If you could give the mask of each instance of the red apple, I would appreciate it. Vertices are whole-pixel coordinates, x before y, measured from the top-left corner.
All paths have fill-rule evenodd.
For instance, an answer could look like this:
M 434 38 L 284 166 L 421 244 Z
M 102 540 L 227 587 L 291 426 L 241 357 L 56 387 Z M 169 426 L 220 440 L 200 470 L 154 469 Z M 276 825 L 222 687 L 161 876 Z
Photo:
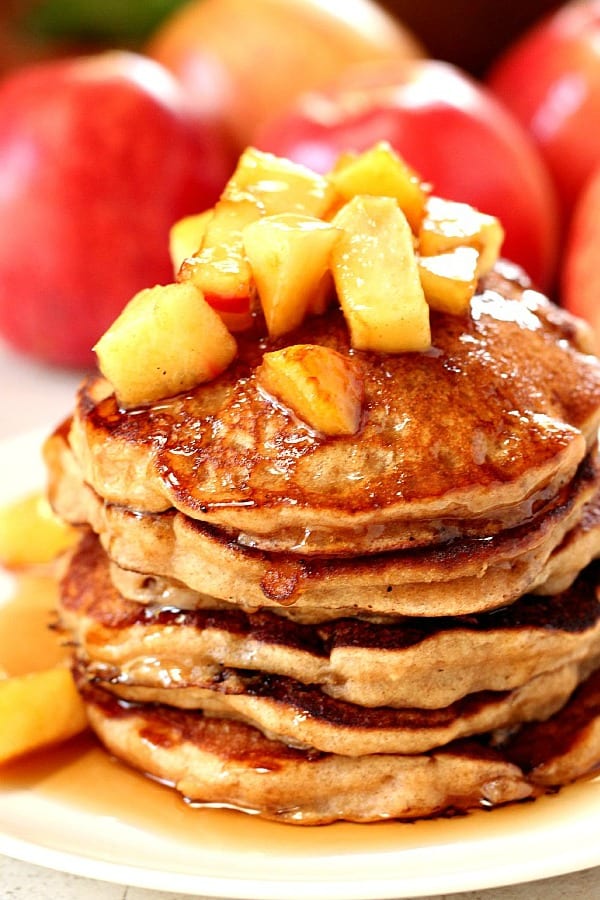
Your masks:
M 304 95 L 284 114 L 271 120 L 254 138 L 257 146 L 306 164 L 321 172 L 330 168 L 338 153 L 352 149 L 363 151 L 379 140 L 386 140 L 432 185 L 435 192 L 449 199 L 464 201 L 500 218 L 507 234 L 502 254 L 523 266 L 537 285 L 546 290 L 552 282 L 557 238 L 557 220 L 555 198 L 548 174 L 534 146 L 519 125 L 490 93 L 454 66 L 431 60 L 416 60 L 390 64 L 383 63 L 348 69 L 328 90 Z
M 198 96 L 204 103 L 208 92 L 226 120 L 241 150 L 247 145 L 258 124 L 285 107 L 299 93 L 322 85 L 346 65 L 372 59 L 414 57 L 423 53 L 421 46 L 409 31 L 370 0 L 349 0 L 338 4 L 320 0 L 192 0 L 168 18 L 150 41 L 147 52 L 175 73 L 192 96 Z
M 567 218 L 581 188 L 600 158 L 600 0 L 587 0 L 567 5 L 542 21 L 506 51 L 491 71 L 488 84 L 512 111 L 536 141 L 553 175 Z
M 589 321 L 595 329 L 598 347 L 600 350 L 600 267 L 598 261 L 598 254 L 600 246 L 600 164 L 595 170 L 580 195 L 575 207 L 569 231 L 562 273 L 562 302 L 571 311 Z
M 129 299 L 143 287 L 173 279 L 168 247 L 169 228 L 175 220 L 213 204 L 233 167 L 231 151 L 221 131 L 209 117 L 190 112 L 185 95 L 174 77 L 156 62 L 131 53 L 113 52 L 95 56 L 44 63 L 22 69 L 0 84 L 0 331 L 12 345 L 41 359 L 63 365 L 81 366 L 92 362 L 92 346 Z

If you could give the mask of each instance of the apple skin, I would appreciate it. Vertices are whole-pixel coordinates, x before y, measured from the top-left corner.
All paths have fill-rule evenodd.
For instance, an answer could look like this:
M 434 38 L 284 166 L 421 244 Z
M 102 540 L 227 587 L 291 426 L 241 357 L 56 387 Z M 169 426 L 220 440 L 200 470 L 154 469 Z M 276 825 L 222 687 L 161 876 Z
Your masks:
M 145 286 L 173 280 L 168 248 L 170 226 L 180 217 L 213 205 L 233 167 L 233 151 L 219 127 L 209 118 L 190 112 L 183 90 L 171 74 L 158 64 L 134 53 L 114 52 L 43 63 L 16 71 L 0 85 L 0 310 L 0 333 L 17 349 L 45 361 L 64 366 L 89 366 L 93 361 L 92 346 L 132 296 Z
M 541 289 L 549 290 L 553 279 L 558 231 L 556 201 L 550 179 L 538 152 L 520 126 L 490 93 L 453 65 L 431 60 L 414 60 L 397 63 L 380 63 L 349 68 L 326 90 L 303 95 L 287 112 L 271 120 L 255 136 L 256 147 L 289 157 L 322 172 L 330 168 L 339 153 L 351 149 L 362 151 L 384 139 L 432 186 L 435 193 L 446 198 L 465 202 L 499 218 L 507 234 L 502 254 L 522 266 Z
M 249 144 L 258 124 L 285 107 L 300 93 L 326 83 L 342 68 L 353 63 L 380 58 L 409 58 L 425 55 L 422 46 L 408 30 L 371 0 L 349 0 L 336 4 L 323 0 L 192 0 L 167 18 L 149 42 L 146 52 L 175 73 L 191 96 L 205 97 L 208 84 L 216 109 L 220 109 L 241 151 Z
M 600 157 L 600 0 L 586 0 L 568 4 L 536 25 L 505 52 L 490 71 L 488 85 L 511 110 L 536 142 L 553 176 L 563 208 L 563 215 L 568 219 L 578 194 Z
M 593 326 L 596 336 L 597 351 L 600 351 L 600 268 L 598 264 L 598 253 L 600 246 L 600 165 L 598 165 L 581 192 L 575 207 L 568 234 L 561 276 L 561 299 L 564 306 L 572 312 L 587 320 Z

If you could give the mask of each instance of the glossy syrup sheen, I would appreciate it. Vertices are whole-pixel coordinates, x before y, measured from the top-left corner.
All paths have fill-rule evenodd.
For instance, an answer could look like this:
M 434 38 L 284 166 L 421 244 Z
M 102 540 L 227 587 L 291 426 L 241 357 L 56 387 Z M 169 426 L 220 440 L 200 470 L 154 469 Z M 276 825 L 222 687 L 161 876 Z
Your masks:
M 317 435 L 260 391 L 254 372 L 261 358 L 257 343 L 241 338 L 238 359 L 222 376 L 192 392 L 142 410 L 119 411 L 112 396 L 95 403 L 92 390 L 83 394 L 78 417 L 91 445 L 102 443 L 135 466 L 136 462 L 153 479 L 152 490 L 163 491 L 169 503 L 202 518 L 231 517 L 236 511 L 331 507 L 343 514 L 439 500 L 460 491 L 492 491 L 550 466 L 578 437 L 578 429 L 587 426 L 600 400 L 600 366 L 578 353 L 576 329 L 568 317 L 551 309 L 535 291 L 521 293 L 515 284 L 489 275 L 486 289 L 474 299 L 471 318 L 433 315 L 433 348 L 424 354 L 379 355 L 350 351 L 347 330 L 338 312 L 320 317 L 286 338 L 282 343 L 314 341 L 352 355 L 366 387 L 361 429 L 356 437 L 329 439 Z M 146 469 L 148 456 L 154 459 L 154 468 Z
M 600 785 L 586 780 L 553 796 L 492 811 L 483 810 L 450 819 L 442 818 L 413 823 L 387 822 L 369 825 L 341 824 L 303 828 L 270 822 L 234 810 L 189 807 L 176 792 L 141 775 L 108 755 L 89 732 L 59 747 L 41 752 L 4 767 L 0 773 L 0 806 L 3 791 L 33 791 L 37 795 L 99 817 L 116 818 L 126 824 L 189 846 L 221 852 L 224 847 L 241 855 L 268 850 L 269 857 L 294 856 L 308 859 L 330 856 L 404 851 L 479 840 L 502 840 L 518 830 L 545 828 L 550 816 L 562 817 L 576 814 L 584 793 L 600 789 Z M 26 575 L 16 579 L 13 594 L 0 611 L 0 662 L 12 675 L 52 664 L 68 652 L 59 635 L 47 627 L 52 620 L 57 591 L 52 577 Z M 25 639 L 14 640 L 17 633 Z

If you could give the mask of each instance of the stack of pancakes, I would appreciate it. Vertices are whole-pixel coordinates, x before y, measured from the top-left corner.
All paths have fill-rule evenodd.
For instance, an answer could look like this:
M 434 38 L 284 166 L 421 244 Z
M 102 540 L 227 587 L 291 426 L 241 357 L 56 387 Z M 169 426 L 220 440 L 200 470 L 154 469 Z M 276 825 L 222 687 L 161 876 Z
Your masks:
M 600 361 L 590 354 L 589 335 L 582 325 L 529 287 L 514 269 L 501 263 L 481 281 L 467 318 L 431 312 L 432 346 L 428 352 L 391 355 L 352 351 L 342 314 L 335 308 L 276 341 L 242 334 L 236 360 L 222 376 L 189 392 L 143 408 L 120 410 L 110 385 L 98 375 L 83 383 L 72 419 L 47 440 L 50 498 L 61 517 L 83 526 L 83 538 L 62 581 L 60 616 L 75 645 L 75 672 L 93 727 L 110 751 L 200 803 L 225 805 L 300 824 L 418 817 L 527 798 L 581 776 L 600 760 L 600 606 L 598 601 L 600 505 L 597 433 L 600 420 Z M 351 438 L 321 436 L 261 389 L 255 377 L 264 351 L 311 341 L 352 355 L 365 385 L 361 430 Z

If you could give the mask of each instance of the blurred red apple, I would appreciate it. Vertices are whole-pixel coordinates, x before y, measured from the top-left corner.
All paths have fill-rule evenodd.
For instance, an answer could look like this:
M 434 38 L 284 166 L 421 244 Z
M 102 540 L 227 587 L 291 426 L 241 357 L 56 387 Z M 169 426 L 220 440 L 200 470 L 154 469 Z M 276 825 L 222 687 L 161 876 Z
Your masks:
M 600 165 L 598 165 L 580 195 L 575 207 L 569 231 L 562 273 L 562 302 L 571 311 L 589 321 L 594 328 L 597 336 L 598 349 L 600 350 L 600 268 L 599 264 L 600 236 Z
M 220 109 L 241 149 L 246 146 L 259 123 L 285 107 L 299 93 L 322 85 L 346 65 L 372 59 L 414 57 L 423 53 L 421 46 L 409 31 L 370 0 L 350 0 L 337 4 L 320 0 L 192 0 L 164 22 L 149 44 L 148 53 L 173 71 L 191 94 L 204 101 L 208 92 L 213 98 L 216 110 Z
M 600 0 L 586 0 L 567 5 L 542 21 L 519 40 L 501 57 L 490 73 L 489 85 L 531 134 L 538 145 L 553 175 L 567 218 L 581 188 L 600 158 Z
M 17 71 L 0 85 L 0 331 L 13 346 L 44 360 L 63 365 L 80 366 L 92 362 L 91 347 L 134 293 L 155 283 L 172 280 L 167 234 L 174 220 L 213 204 L 234 165 L 229 145 L 213 121 L 189 110 L 183 91 L 173 76 L 157 63 L 132 53 L 114 52 L 94 56 L 43 63 Z
M 456 67 L 429 59 L 390 64 L 386 63 L 350 68 L 326 91 L 303 95 L 287 112 L 271 120 L 255 137 L 256 146 L 285 156 L 323 172 L 330 168 L 338 153 L 348 150 L 365 150 L 379 140 L 386 140 L 432 185 L 435 192 L 450 199 L 464 201 L 500 218 L 507 234 L 502 254 L 524 267 L 537 286 L 547 290 L 552 283 L 557 239 L 557 215 L 553 189 L 541 158 L 522 128 L 493 96 Z

